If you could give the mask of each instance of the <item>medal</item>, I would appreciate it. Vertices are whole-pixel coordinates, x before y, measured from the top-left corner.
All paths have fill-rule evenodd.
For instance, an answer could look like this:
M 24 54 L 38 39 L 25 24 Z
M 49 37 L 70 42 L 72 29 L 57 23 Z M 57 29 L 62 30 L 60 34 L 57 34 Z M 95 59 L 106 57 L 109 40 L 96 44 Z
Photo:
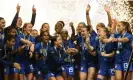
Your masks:
M 118 50 L 115 52 L 118 54 L 120 54 L 120 51 Z

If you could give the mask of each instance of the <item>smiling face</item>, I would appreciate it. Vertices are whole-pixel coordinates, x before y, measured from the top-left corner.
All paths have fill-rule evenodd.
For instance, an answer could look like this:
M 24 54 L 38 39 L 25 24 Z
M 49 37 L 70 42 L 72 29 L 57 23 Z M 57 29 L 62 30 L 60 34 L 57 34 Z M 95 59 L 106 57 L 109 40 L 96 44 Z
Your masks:
M 42 32 L 41 35 L 40 35 L 43 43 L 47 43 L 49 41 L 50 37 L 49 33 L 46 31 L 44 32 Z
M 67 40 L 68 36 L 68 32 L 66 31 L 62 31 L 61 36 L 63 40 Z
M 32 30 L 32 36 L 34 37 L 38 36 L 38 31 L 36 30 Z
M 104 28 L 100 28 L 98 32 L 99 32 L 98 35 L 102 37 L 106 36 L 106 32 L 105 32 Z
M 56 41 L 54 42 L 57 47 L 62 47 L 62 39 L 59 35 L 56 39 Z
M 117 27 L 117 29 L 118 33 L 122 33 L 125 29 L 124 25 L 120 22 Z
M 84 26 L 83 24 L 79 23 L 77 27 L 77 32 L 80 33 L 81 33 L 81 28 L 85 27 Z
M 15 39 L 14 38 L 10 38 L 10 39 L 6 41 L 7 47 L 12 48 L 15 44 Z
M 55 28 L 56 33 L 61 34 L 63 27 L 61 23 L 56 23 Z
M 16 33 L 14 28 L 8 31 L 10 32 L 7 34 L 14 36 L 15 36 Z
M 24 24 L 23 30 L 28 34 L 31 34 L 32 30 L 32 24 L 31 23 L 28 23 Z
M 89 35 L 89 31 L 88 33 L 87 28 L 83 27 L 82 29 L 81 27 L 81 36 L 84 38 L 86 38 L 87 35 Z
M 102 23 L 98 23 L 96 26 L 97 33 L 99 33 L 99 30 L 104 27 L 106 26 Z

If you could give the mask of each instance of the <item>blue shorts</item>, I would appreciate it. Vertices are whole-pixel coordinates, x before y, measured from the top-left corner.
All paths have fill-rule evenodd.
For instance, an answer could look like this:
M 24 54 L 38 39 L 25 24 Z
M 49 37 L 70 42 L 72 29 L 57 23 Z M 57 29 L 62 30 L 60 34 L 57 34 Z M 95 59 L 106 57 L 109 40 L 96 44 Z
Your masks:
M 69 76 L 74 76 L 74 65 L 72 64 L 67 64 L 62 66 L 62 71 L 64 72 Z
M 10 67 L 4 67 L 4 74 L 6 75 L 10 74 Z
M 91 63 L 87 63 L 87 68 L 93 67 L 97 67 L 96 66 L 92 61 Z
M 15 68 L 11 67 L 10 70 L 11 75 L 12 74 L 17 73 L 19 73 L 19 70 Z
M 36 78 L 42 77 L 42 73 L 41 70 L 40 70 L 36 68 L 34 70 L 34 74 Z
M 30 63 L 21 63 L 20 66 L 21 64 L 21 68 L 19 73 L 21 74 L 25 74 L 32 73 L 34 72 L 34 68 L 32 64 Z
M 108 68 L 104 69 L 106 68 L 103 68 L 99 69 L 99 70 L 98 74 L 104 76 L 114 76 L 115 74 L 115 69 L 113 68 L 108 69 L 110 68 Z
M 83 72 L 87 73 L 88 72 L 87 63 L 85 60 L 83 61 L 81 61 L 79 68 L 80 73 L 81 72 Z
M 75 70 L 79 70 L 79 65 L 75 65 L 74 68 Z
M 44 80 L 48 80 L 48 78 L 61 76 L 63 74 L 60 72 L 56 73 L 54 72 L 50 72 L 49 70 L 48 75 L 47 73 L 44 77 L 43 76 Z
M 15 68 L 11 67 L 4 67 L 4 74 L 10 74 L 19 73 L 19 70 Z
M 119 64 L 115 64 L 115 70 L 126 71 L 128 67 L 128 63 L 123 63 Z M 131 70 L 132 72 L 133 68 L 132 62 L 129 69 L 130 72 Z

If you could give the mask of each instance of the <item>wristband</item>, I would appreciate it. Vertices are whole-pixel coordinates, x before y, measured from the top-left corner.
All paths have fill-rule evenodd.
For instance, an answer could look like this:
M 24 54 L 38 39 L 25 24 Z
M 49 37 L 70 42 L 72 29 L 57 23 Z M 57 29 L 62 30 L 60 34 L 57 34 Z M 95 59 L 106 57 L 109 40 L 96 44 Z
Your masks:
M 86 14 L 87 15 L 89 15 L 88 11 Z

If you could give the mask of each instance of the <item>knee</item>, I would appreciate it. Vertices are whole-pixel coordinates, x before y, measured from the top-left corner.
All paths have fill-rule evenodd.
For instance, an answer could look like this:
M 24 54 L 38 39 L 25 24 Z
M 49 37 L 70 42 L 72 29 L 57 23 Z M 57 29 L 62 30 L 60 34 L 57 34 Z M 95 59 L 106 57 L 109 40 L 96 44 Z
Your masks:
M 80 76 L 80 80 L 86 80 L 86 77 L 84 76 Z
M 88 76 L 88 80 L 90 80 L 94 79 L 95 75 L 95 73 L 90 74 Z

